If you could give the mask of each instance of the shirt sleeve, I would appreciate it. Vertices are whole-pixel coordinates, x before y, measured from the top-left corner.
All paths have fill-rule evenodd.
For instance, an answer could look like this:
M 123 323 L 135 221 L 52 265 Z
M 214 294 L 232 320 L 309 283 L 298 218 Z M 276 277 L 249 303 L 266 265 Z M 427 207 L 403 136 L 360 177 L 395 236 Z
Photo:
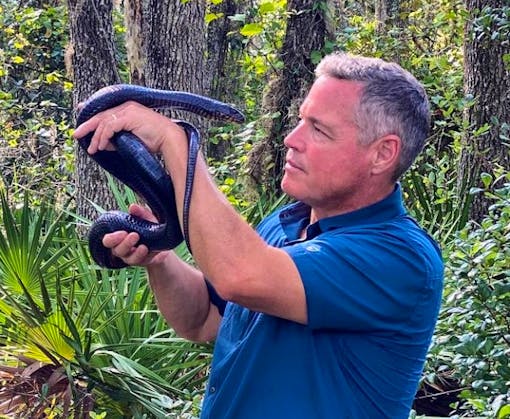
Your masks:
M 343 234 L 323 234 L 310 241 L 302 242 L 282 248 L 290 255 L 297 267 L 305 288 L 309 327 L 317 329 L 338 329 L 352 331 L 401 330 L 414 313 L 415 308 L 425 298 L 433 299 L 433 293 L 441 287 L 436 282 L 442 280 L 442 267 L 439 262 L 437 252 L 426 239 L 405 240 L 383 233 L 372 235 L 355 233 Z M 430 307 L 432 313 L 438 308 Z
M 227 301 L 221 298 L 207 278 L 204 278 L 207 289 L 211 303 L 216 306 L 220 315 L 223 316 L 224 314 L 227 303 Z

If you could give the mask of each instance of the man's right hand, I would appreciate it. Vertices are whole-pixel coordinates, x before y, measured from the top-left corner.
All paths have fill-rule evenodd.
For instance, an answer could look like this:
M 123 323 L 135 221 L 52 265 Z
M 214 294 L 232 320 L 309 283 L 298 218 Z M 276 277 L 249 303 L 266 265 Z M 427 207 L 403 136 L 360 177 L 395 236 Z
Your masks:
M 140 238 L 138 234 L 133 232 L 129 233 L 125 231 L 117 231 L 113 233 L 107 234 L 103 237 L 103 245 L 111 250 L 112 254 L 122 259 L 127 265 L 148 267 L 146 266 L 161 264 L 168 255 L 169 251 L 153 252 L 149 252 L 147 246 L 143 245 L 137 245 Z M 150 221 L 158 222 L 150 210 L 138 204 L 133 204 L 128 208 L 131 215 L 146 219 Z
M 138 233 L 128 233 L 123 230 L 104 235 L 103 245 L 111 250 L 114 255 L 120 258 L 127 264 L 146 267 L 150 286 L 154 293 L 156 302 L 161 313 L 168 323 L 176 332 L 180 336 L 193 341 L 202 342 L 213 340 L 217 333 L 221 319 L 220 315 L 216 307 L 211 304 L 203 275 L 200 271 L 184 262 L 171 250 L 150 253 L 146 245 L 138 245 L 139 237 Z M 149 209 L 137 204 L 132 204 L 129 208 L 129 214 L 148 220 L 158 222 Z

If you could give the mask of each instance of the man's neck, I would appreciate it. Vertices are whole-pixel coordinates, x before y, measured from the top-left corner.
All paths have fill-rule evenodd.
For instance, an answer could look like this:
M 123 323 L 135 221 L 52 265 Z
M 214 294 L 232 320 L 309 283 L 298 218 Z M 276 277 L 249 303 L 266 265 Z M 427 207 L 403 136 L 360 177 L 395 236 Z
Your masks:
M 337 205 L 332 205 L 328 207 L 316 207 L 312 206 L 310 216 L 310 225 L 318 221 L 318 220 L 334 216 L 348 213 L 367 207 L 384 199 L 390 195 L 395 190 L 395 184 L 393 184 L 378 188 L 367 193 L 362 196 L 358 195 L 356 199 L 352 199 L 349 203 L 341 202 Z

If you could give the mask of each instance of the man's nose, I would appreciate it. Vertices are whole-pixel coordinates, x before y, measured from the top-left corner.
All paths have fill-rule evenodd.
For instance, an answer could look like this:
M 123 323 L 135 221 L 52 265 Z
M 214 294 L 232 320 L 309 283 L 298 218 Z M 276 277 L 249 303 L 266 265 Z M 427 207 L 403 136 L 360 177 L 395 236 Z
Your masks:
M 304 136 L 304 132 L 302 120 L 284 139 L 284 145 L 288 148 L 297 149 L 295 150 L 302 151 L 305 145 Z

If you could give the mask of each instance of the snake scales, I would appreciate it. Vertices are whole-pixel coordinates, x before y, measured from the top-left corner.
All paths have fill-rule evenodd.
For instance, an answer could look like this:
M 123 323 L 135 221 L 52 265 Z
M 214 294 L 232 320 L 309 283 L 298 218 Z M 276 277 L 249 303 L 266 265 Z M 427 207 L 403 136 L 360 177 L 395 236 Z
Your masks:
M 189 213 L 195 167 L 200 145 L 200 134 L 194 126 L 184 121 L 176 121 L 187 133 L 189 148 L 183 210 L 183 231 L 179 224 L 172 180 L 157 158 L 148 151 L 143 142 L 130 132 L 124 131 L 115 134 L 111 141 L 115 147 L 115 151 L 101 150 L 89 156 L 100 166 L 142 197 L 150 207 L 158 222 L 151 222 L 120 211 L 109 211 L 104 213 L 92 224 L 88 235 L 89 247 L 92 257 L 100 266 L 116 269 L 127 266 L 121 259 L 115 256 L 102 243 L 103 235 L 120 230 L 138 233 L 140 237 L 139 244 L 144 244 L 152 251 L 172 249 L 185 240 L 190 250 L 189 235 Z M 243 122 L 245 118 L 240 111 L 222 102 L 204 96 L 183 92 L 161 90 L 126 84 L 107 86 L 93 94 L 84 104 L 77 117 L 77 127 L 98 113 L 119 105 L 127 101 L 134 101 L 151 108 L 172 108 L 191 112 L 205 117 L 224 121 Z M 90 143 L 93 132 L 79 139 L 80 146 L 86 151 Z

